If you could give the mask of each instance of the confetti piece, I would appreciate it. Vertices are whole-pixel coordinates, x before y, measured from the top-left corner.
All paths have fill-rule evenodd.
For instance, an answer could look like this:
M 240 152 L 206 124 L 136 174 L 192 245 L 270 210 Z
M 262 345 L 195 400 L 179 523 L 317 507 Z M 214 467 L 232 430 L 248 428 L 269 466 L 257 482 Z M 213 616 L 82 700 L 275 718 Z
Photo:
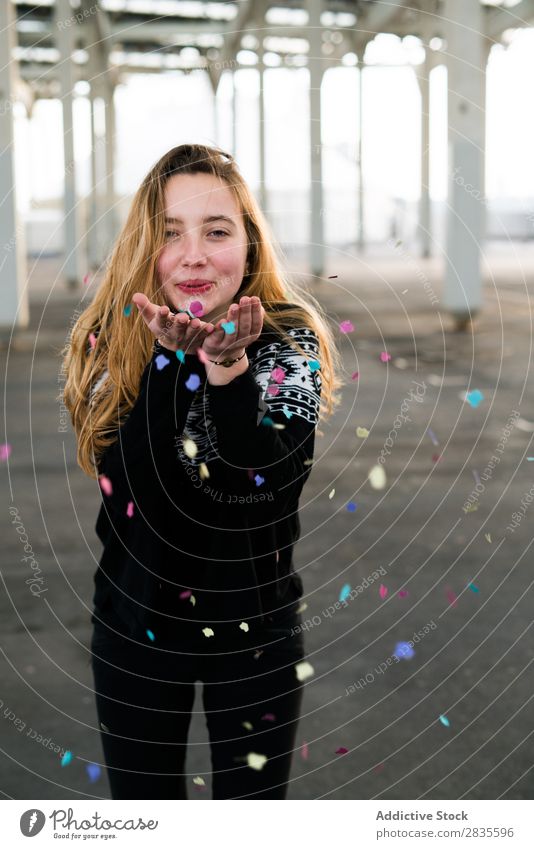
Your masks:
M 247 755 L 247 762 L 248 766 L 256 770 L 261 770 L 267 761 L 267 756 L 263 755 L 252 752 Z
M 356 371 L 351 375 L 351 379 L 354 380 L 360 379 L 359 378 L 359 371 Z
M 272 426 L 273 422 L 272 418 L 268 417 L 269 416 L 264 416 L 261 420 L 260 424 L 268 426 Z
M 330 501 L 334 496 L 335 492 L 335 488 L 333 488 L 330 492 L 328 497 L 329 497 Z
M 132 307 L 131 303 L 124 308 L 123 312 L 125 316 L 129 316 L 131 312 L 132 308 Z
M 90 279 L 90 274 L 88 273 L 87 272 L 84 276 L 82 281 L 83 285 L 87 285 Z
M 481 402 L 484 398 L 483 393 L 479 390 L 474 390 L 467 393 L 464 399 L 474 408 L 478 407 Z
M 383 763 L 379 763 L 374 769 L 375 772 L 379 772 L 383 770 L 381 769 L 384 769 L 384 765 Z
M 159 371 L 160 371 L 168 365 L 170 361 L 165 355 L 161 354 L 159 354 L 155 359 L 156 366 L 158 370 Z
M 440 715 L 439 718 L 440 722 L 445 726 L 448 727 L 450 726 L 450 722 L 448 718 L 444 715 Z
M 205 787 L 205 781 L 201 776 L 197 776 L 193 778 L 193 783 L 198 786 Z
M 177 349 L 175 353 L 177 358 L 178 358 L 181 363 L 184 363 L 185 359 L 185 354 L 182 349 Z
M 95 348 L 97 340 L 95 334 L 91 332 L 89 335 L 89 341 L 92 351 Z
M 336 755 L 337 754 L 345 754 L 349 752 L 348 748 L 342 746 L 335 750 Z
M 347 511 L 350 512 L 355 512 L 357 509 L 357 503 L 353 502 L 354 501 L 349 501 L 346 506 Z
M 447 598 L 451 606 L 456 606 L 457 602 L 457 597 L 453 590 L 449 588 L 447 588 L 446 592 Z
M 190 310 L 192 314 L 196 317 L 203 315 L 204 311 L 203 304 L 199 301 L 193 301 L 190 305 Z
M 185 385 L 189 390 L 194 391 L 198 388 L 201 382 L 200 378 L 198 374 L 192 373 L 189 377 L 185 383 Z
M 376 490 L 380 490 L 385 488 L 386 484 L 386 476 L 385 471 L 382 465 L 376 465 L 372 467 L 368 474 L 368 478 L 372 488 Z
M 0 460 L 2 461 L 7 460 L 11 453 L 12 447 L 9 443 L 4 443 L 0 445 Z
M 468 586 L 473 592 L 477 593 L 479 592 L 479 588 L 471 582 L 471 583 L 468 584 Z
M 303 681 L 307 678 L 314 674 L 314 669 L 312 665 L 307 661 L 302 661 L 295 665 L 295 669 L 298 681 Z
M 341 332 L 346 334 L 354 331 L 354 327 L 351 321 L 349 320 L 344 320 L 346 321 L 342 321 L 339 325 L 339 328 Z
M 126 513 L 127 517 L 131 518 L 134 514 L 134 503 L 133 501 L 129 501 L 127 507 Z
M 190 601 L 193 606 L 195 606 L 196 603 L 196 599 L 194 595 L 192 594 L 190 598 Z
M 380 353 L 380 360 L 385 363 L 391 360 L 391 355 L 385 351 L 384 351 Z
M 384 599 L 388 594 L 388 588 L 384 585 L 382 583 L 379 589 L 379 594 L 382 599 Z
M 436 453 L 432 455 L 432 461 L 435 463 L 437 463 L 441 461 L 442 455 Z
M 254 478 L 255 481 L 257 486 L 260 486 L 263 482 L 264 484 L 265 480 L 261 475 L 257 474 L 256 474 Z
M 248 721 L 244 721 L 240 724 L 247 730 L 253 731 L 253 724 Z
M 203 462 L 202 462 L 199 467 L 199 474 L 201 479 L 207 479 L 211 476 L 210 475 L 207 465 Z
M 516 421 L 516 427 L 520 430 L 527 432 L 534 432 L 534 423 L 526 420 L 520 417 Z
M 408 366 L 408 361 L 404 358 L 400 357 L 393 360 L 392 364 L 396 367 L 400 369 L 406 369 Z
M 153 632 L 149 629 L 146 629 L 146 633 L 150 640 L 153 641 L 155 640 L 155 636 Z
M 485 538 L 489 544 L 490 542 L 491 544 L 491 534 L 487 533 L 485 534 Z
M 526 457 L 527 461 L 531 462 L 534 461 L 534 457 L 527 457 L 527 459 Z
M 280 423 L 275 423 L 277 422 L 273 423 L 273 428 L 276 429 L 285 429 L 285 425 Z
M 183 590 L 179 595 L 179 597 L 181 600 L 189 598 L 192 595 L 191 590 Z
M 343 603 L 350 594 L 351 590 L 351 585 L 347 583 L 348 584 L 344 584 L 340 592 L 339 597 L 339 601 Z
M 249 624 L 244 621 L 240 623 L 239 628 L 245 632 L 248 632 L 249 630 Z
M 357 427 L 356 430 L 356 435 L 360 438 L 367 438 L 369 435 L 369 430 L 363 427 Z
M 308 760 L 309 752 L 308 746 L 307 742 L 303 742 L 301 749 L 301 756 L 303 760 Z
M 310 369 L 312 372 L 320 369 L 321 368 L 320 363 L 318 360 L 308 360 L 308 365 Z
M 428 430 L 427 428 L 427 433 L 429 436 L 432 442 L 435 446 L 439 444 L 439 442 L 434 432 L 429 428 Z
M 408 596 L 409 594 L 407 590 L 400 590 L 398 593 L 398 597 L 403 598 Z
M 290 417 L 294 414 L 292 412 L 288 410 L 287 405 L 284 405 L 283 407 L 283 411 L 287 418 L 292 418 Z
M 61 766 L 63 767 L 67 765 L 71 762 L 72 758 L 72 754 L 70 751 L 66 751 L 61 760 Z
M 88 763 L 86 766 L 86 771 L 88 775 L 91 782 L 92 783 L 96 782 L 99 778 L 101 774 L 101 770 L 100 766 L 94 763 Z
M 263 650 L 257 649 L 253 656 L 254 660 L 258 660 L 261 655 L 263 654 Z
M 272 384 L 267 387 L 267 394 L 272 395 L 270 396 L 275 396 L 279 393 L 280 389 L 278 385 L 277 385 Z
M 308 604 L 306 602 L 302 602 L 299 606 L 296 612 L 299 613 L 303 612 L 308 608 Z
M 187 438 L 182 441 L 184 451 L 187 456 L 192 459 L 197 455 L 198 448 L 195 442 L 191 438 Z
M 275 722 L 276 718 L 275 714 L 271 713 L 265 713 L 261 718 L 261 720 L 267 721 L 271 721 Z
M 214 636 L 214 630 L 209 627 L 204 627 L 206 628 L 202 629 L 202 633 L 207 637 Z
M 221 326 L 225 332 L 225 333 L 230 334 L 235 332 L 235 324 L 232 320 L 227 322 L 222 322 Z
M 413 647 L 407 642 L 400 642 L 396 644 L 395 649 L 393 653 L 394 656 L 405 660 L 411 659 L 415 654 Z
M 111 481 L 106 475 L 100 475 L 99 478 L 99 483 L 102 490 L 106 495 L 111 496 L 113 492 L 113 489 Z
M 277 384 L 281 384 L 285 378 L 286 373 L 284 369 L 280 367 L 275 367 L 271 373 L 272 378 Z

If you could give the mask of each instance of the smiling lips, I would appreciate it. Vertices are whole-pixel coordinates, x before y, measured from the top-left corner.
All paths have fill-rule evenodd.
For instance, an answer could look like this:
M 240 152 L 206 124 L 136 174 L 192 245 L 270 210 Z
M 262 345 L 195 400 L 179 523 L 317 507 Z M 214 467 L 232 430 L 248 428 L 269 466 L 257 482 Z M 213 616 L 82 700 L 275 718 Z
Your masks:
M 202 279 L 190 279 L 192 280 L 185 281 L 181 283 L 175 284 L 183 291 L 189 293 L 195 293 L 204 292 L 209 290 L 213 284 L 213 281 Z

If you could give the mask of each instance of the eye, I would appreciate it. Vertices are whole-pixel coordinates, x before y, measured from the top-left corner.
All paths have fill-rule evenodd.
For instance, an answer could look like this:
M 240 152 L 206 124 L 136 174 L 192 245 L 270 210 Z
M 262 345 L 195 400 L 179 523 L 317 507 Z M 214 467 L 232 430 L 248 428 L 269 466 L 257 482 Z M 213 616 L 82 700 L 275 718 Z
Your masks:
M 213 234 L 217 233 L 222 234 L 222 236 L 230 235 L 227 232 L 219 229 L 217 230 L 215 230 L 211 231 L 210 235 Z
M 172 231 L 166 231 L 165 234 L 165 238 L 172 238 L 178 235 L 176 232 Z

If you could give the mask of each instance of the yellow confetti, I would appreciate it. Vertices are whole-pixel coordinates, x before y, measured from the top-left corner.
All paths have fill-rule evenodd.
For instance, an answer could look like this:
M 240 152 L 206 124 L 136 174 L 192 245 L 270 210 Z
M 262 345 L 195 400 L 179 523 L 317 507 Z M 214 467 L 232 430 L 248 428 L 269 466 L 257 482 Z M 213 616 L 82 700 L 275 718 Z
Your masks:
M 203 634 L 207 637 L 213 636 L 214 635 L 214 631 L 210 627 L 206 627 L 202 629 Z
M 192 593 L 190 597 L 190 602 L 191 602 L 194 607 L 196 603 L 196 599 L 194 595 Z
M 278 429 L 285 429 L 285 425 L 281 423 L 279 423 L 273 422 L 273 428 Z
M 296 612 L 297 612 L 297 614 L 302 612 L 307 609 L 308 605 L 306 602 L 302 602 L 298 608 Z
M 332 499 L 335 493 L 335 488 L 333 488 L 329 494 L 329 496 L 328 496 L 330 500 Z
M 244 721 L 240 724 L 247 730 L 253 731 L 253 725 L 248 721 Z
M 248 766 L 256 770 L 261 770 L 267 761 L 267 756 L 263 755 L 252 752 L 247 755 L 247 760 Z
M 384 489 L 386 485 L 386 476 L 385 471 L 382 465 L 376 465 L 371 468 L 368 474 L 368 478 L 372 488 L 378 490 Z
M 249 627 L 248 623 L 244 622 L 241 622 L 239 626 L 239 628 L 245 632 L 247 632 L 249 631 Z
M 198 449 L 196 444 L 191 438 L 187 438 L 183 440 L 183 447 L 184 451 L 188 457 L 193 458 L 196 456 Z
M 197 777 L 193 778 L 193 782 L 195 785 L 204 786 L 205 786 L 205 782 L 203 778 L 200 776 L 195 776 Z
M 369 436 L 369 430 L 363 427 L 357 427 L 356 429 L 356 433 L 359 438 L 365 438 Z
M 201 479 L 206 479 L 210 477 L 209 471 L 207 466 L 205 463 L 201 463 L 199 467 L 199 474 Z
M 302 661 L 295 665 L 295 669 L 298 680 L 302 681 L 314 674 L 314 669 L 312 665 L 307 661 Z
M 491 543 L 491 534 L 487 533 L 486 532 L 485 537 L 488 543 Z

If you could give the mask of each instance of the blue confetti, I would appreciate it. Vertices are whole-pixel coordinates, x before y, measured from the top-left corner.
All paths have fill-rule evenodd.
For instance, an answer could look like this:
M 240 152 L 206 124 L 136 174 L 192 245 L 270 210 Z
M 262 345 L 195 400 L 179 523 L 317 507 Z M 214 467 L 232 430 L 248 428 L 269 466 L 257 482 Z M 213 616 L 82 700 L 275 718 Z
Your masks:
M 309 360 L 308 362 L 309 368 L 310 368 L 312 372 L 320 369 L 320 362 L 317 360 Z
M 125 316 L 129 316 L 131 312 L 132 308 L 132 305 L 130 304 L 124 308 L 123 312 Z
M 412 658 L 415 654 L 413 647 L 407 642 L 400 642 L 396 644 L 393 654 L 397 658 L 406 660 Z
M 67 765 L 71 762 L 72 758 L 72 754 L 71 752 L 67 750 L 63 756 L 61 760 L 61 766 L 63 767 Z
M 184 352 L 180 349 L 179 349 L 175 352 L 177 357 L 181 363 L 184 363 L 185 359 L 185 355 Z
M 348 596 L 349 596 L 351 591 L 351 587 L 350 584 L 344 584 L 340 592 L 339 599 L 340 602 L 344 602 Z
M 255 481 L 257 486 L 260 486 L 265 480 L 263 477 L 258 474 L 256 474 L 254 478 Z
M 158 370 L 161 371 L 165 366 L 169 364 L 170 360 L 164 355 L 160 354 L 156 357 L 155 362 Z
M 269 416 L 264 416 L 261 421 L 260 423 L 264 425 L 270 425 L 272 426 L 274 422 L 273 422 L 272 418 L 268 417 Z
M 150 640 L 153 641 L 155 640 L 155 637 L 153 633 L 150 629 L 146 629 L 146 633 Z
M 481 402 L 484 398 L 483 393 L 479 390 L 474 390 L 466 394 L 466 399 L 472 407 L 476 408 Z
M 448 727 L 450 726 L 450 722 L 448 718 L 444 715 L 440 715 L 439 719 L 444 726 Z
M 357 503 L 353 502 L 354 501 L 349 501 L 346 506 L 347 506 L 347 510 L 350 512 L 355 512 L 357 508 Z
M 185 384 L 186 387 L 192 391 L 194 391 L 199 387 L 200 383 L 200 378 L 198 374 L 192 373 L 189 377 Z
M 479 588 L 474 585 L 473 583 L 469 583 L 468 587 L 474 592 L 477 593 L 479 592 Z
M 94 763 L 88 763 L 86 766 L 86 771 L 90 780 L 92 784 L 97 781 L 101 774 L 101 767 Z
M 225 332 L 229 334 L 235 332 L 235 324 L 232 320 L 227 322 L 223 322 L 222 325 L 221 325 Z

